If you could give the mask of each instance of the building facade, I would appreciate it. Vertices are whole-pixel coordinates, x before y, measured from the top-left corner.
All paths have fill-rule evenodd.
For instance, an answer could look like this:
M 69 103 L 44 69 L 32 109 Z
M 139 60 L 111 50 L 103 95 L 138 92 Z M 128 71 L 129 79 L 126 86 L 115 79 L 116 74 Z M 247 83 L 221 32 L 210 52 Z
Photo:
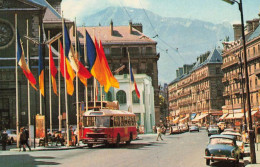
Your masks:
M 224 92 L 223 94 L 225 102 L 223 109 L 224 114 L 223 119 L 235 123 L 237 126 L 243 123 L 244 111 L 243 94 L 242 92 L 246 93 L 245 84 L 245 77 L 243 68 L 244 60 L 244 53 L 243 48 L 241 26 L 240 24 L 233 25 L 235 41 L 227 41 L 223 43 L 224 47 L 223 54 L 222 53 L 223 61 L 222 69 L 224 74 L 222 81 L 224 85 Z M 259 117 L 259 97 L 260 83 L 259 79 L 260 75 L 260 32 L 259 19 L 255 19 L 247 21 L 246 29 L 245 33 L 246 39 L 246 49 L 248 69 L 250 95 L 252 114 L 255 122 Z M 245 106 L 246 111 L 247 107 Z
M 132 84 L 131 90 L 130 87 L 130 79 L 128 74 L 123 74 L 125 75 L 115 75 L 115 76 L 118 81 L 120 85 L 120 89 L 112 88 L 111 88 L 107 94 L 105 96 L 105 100 L 110 101 L 118 101 L 119 103 L 119 109 L 122 110 L 131 111 L 136 115 L 138 128 L 140 133 L 151 133 L 152 131 L 153 126 L 155 126 L 155 121 L 154 98 L 154 91 L 151 77 L 150 77 L 145 74 L 136 74 L 134 75 L 135 79 L 140 95 L 140 99 L 136 96 L 134 85 Z M 130 96 L 130 91 L 131 93 L 132 96 Z
M 172 123 L 178 122 L 181 118 L 184 123 L 190 121 L 203 123 L 208 122 L 213 122 L 222 115 L 221 109 L 224 102 L 222 96 L 223 89 L 223 85 L 221 81 L 223 74 L 221 70 L 222 58 L 220 53 L 216 48 L 212 52 L 208 52 L 202 55 L 197 58 L 197 62 L 191 65 L 186 65 L 182 68 L 180 68 L 176 71 L 178 76 L 175 80 L 170 83 L 168 87 L 169 95 L 169 108 L 173 116 Z

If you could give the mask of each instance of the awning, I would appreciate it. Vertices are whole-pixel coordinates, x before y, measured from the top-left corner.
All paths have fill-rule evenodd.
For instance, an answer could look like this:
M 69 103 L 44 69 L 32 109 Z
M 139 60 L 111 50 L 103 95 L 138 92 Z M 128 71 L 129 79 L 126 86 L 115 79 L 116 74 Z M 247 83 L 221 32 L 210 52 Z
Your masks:
M 234 115 L 233 117 L 233 113 L 229 113 L 229 115 L 225 118 L 223 119 L 242 119 L 244 115 L 244 113 L 234 113 Z
M 198 114 L 195 119 L 191 120 L 194 122 L 198 122 L 201 118 L 202 119 L 207 116 L 209 115 L 207 114 L 202 114 L 198 116 Z
M 259 111 L 251 111 L 251 115 L 253 116 Z
M 189 115 L 187 113 L 186 117 L 185 117 L 182 119 L 180 119 L 180 123 L 181 121 L 182 123 L 189 118 Z
M 222 115 L 219 119 L 220 120 L 225 119 L 228 115 L 228 113 L 226 113 Z

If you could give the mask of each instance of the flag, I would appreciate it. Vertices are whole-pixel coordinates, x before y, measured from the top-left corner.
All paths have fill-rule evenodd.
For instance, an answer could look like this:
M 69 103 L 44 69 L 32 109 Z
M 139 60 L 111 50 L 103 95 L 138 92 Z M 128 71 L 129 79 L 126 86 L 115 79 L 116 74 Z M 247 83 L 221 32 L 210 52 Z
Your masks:
M 140 99 L 140 94 L 135 80 L 132 69 L 131 64 L 130 66 L 130 72 L 131 78 L 131 82 L 134 83 L 135 91 L 138 98 Z
M 38 54 L 39 58 L 38 59 L 38 68 L 39 82 L 39 86 L 40 92 L 42 95 L 43 97 L 44 95 L 44 69 L 43 64 L 42 49 L 41 44 L 39 44 L 38 49 Z
M 93 42 L 90 36 L 86 30 L 86 39 L 87 51 L 87 55 L 89 66 L 90 73 L 98 80 L 101 85 L 102 86 L 106 84 L 106 75 L 105 75 L 103 67 L 101 63 L 100 58 L 99 47 L 97 42 L 95 38 L 95 45 Z
M 83 64 L 81 63 L 80 58 L 81 53 L 80 48 L 81 44 L 80 46 L 80 42 L 77 35 L 76 41 L 77 47 L 78 45 L 76 52 L 75 58 L 76 64 L 78 68 L 77 74 L 81 82 L 86 86 L 87 86 L 87 79 L 88 79 L 92 76 L 89 71 L 85 68 Z
M 63 48 L 61 43 L 60 41 L 60 71 L 61 73 L 64 78 L 66 77 L 67 93 L 72 96 L 74 91 L 74 88 L 73 81 L 70 76 L 67 69 L 67 63 L 68 65 L 67 61 L 68 61 L 66 57 L 65 58 Z M 64 58 L 65 60 L 65 74 L 64 71 Z
M 104 85 L 104 88 L 105 92 L 108 92 L 111 86 L 117 88 L 119 88 L 119 83 L 115 77 L 113 75 L 108 64 L 104 51 L 101 40 L 99 42 L 99 51 L 101 58 L 101 63 L 105 71 L 104 72 L 106 75 L 106 80 L 107 78 L 106 85 Z
M 25 62 L 24 52 L 21 42 L 20 35 L 19 37 L 18 28 L 16 31 L 17 44 L 16 48 L 17 46 L 17 62 L 19 66 L 20 66 L 23 71 L 24 74 L 29 81 L 29 82 L 34 89 L 37 90 L 36 85 L 36 80 L 32 73 L 27 65 L 26 60 Z
M 58 95 L 57 92 L 56 78 L 55 78 L 57 73 L 57 69 L 54 62 L 52 54 L 51 45 L 49 45 L 49 59 L 50 63 L 51 77 L 52 82 L 53 90 L 56 95 Z

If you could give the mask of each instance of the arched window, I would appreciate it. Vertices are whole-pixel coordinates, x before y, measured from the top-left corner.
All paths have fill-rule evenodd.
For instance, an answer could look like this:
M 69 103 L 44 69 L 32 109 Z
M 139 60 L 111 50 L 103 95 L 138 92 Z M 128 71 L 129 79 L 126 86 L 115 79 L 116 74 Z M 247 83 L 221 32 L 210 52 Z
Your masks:
M 121 104 L 125 104 L 126 102 L 126 95 L 125 91 L 121 90 L 116 93 L 116 98 L 120 105 Z
M 132 97 L 133 103 L 140 103 L 140 101 L 136 94 L 135 90 L 133 91 L 132 92 Z
M 107 92 L 106 97 L 107 101 L 112 102 L 112 94 L 109 90 L 108 93 Z

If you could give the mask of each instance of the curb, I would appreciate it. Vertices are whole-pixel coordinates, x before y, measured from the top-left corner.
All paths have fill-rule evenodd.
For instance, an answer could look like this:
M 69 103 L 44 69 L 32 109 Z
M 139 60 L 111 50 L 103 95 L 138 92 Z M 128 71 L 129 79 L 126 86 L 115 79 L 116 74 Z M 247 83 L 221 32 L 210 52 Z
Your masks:
M 82 146 L 78 146 L 62 147 L 41 147 L 31 148 L 31 151 L 27 150 L 27 152 L 30 151 L 28 152 L 39 151 L 52 151 L 65 150 L 76 149 L 80 149 L 88 146 L 86 145 Z M 22 151 L 18 151 L 21 149 L 17 148 L 13 148 L 15 149 L 10 149 L 10 151 L 17 152 L 24 152 Z

